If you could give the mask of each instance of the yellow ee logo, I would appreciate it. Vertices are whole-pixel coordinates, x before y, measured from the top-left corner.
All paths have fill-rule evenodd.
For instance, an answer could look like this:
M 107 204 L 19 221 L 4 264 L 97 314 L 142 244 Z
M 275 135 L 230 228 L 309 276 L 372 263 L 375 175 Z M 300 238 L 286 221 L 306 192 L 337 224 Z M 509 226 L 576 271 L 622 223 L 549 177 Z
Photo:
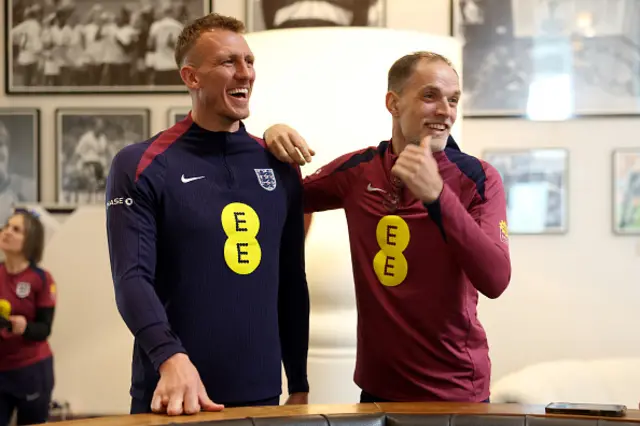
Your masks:
M 261 248 L 256 238 L 260 225 L 260 220 L 255 210 L 246 204 L 234 202 L 227 205 L 223 210 L 221 216 L 222 225 L 225 233 L 228 237 L 224 246 L 224 255 L 225 261 L 231 270 L 240 275 L 246 275 L 251 273 L 259 266 L 261 259 Z
M 11 304 L 8 300 L 4 299 L 0 299 L 0 317 L 2 317 L 6 319 L 8 319 L 11 314 Z
M 379 222 L 376 229 L 376 236 L 378 244 L 381 250 L 375 256 L 373 262 L 373 268 L 380 282 L 386 286 L 396 286 L 402 283 L 406 279 L 408 272 L 408 263 L 403 253 L 409 245 L 410 239 L 410 233 L 408 225 L 400 216 L 394 215 L 390 215 L 382 218 Z

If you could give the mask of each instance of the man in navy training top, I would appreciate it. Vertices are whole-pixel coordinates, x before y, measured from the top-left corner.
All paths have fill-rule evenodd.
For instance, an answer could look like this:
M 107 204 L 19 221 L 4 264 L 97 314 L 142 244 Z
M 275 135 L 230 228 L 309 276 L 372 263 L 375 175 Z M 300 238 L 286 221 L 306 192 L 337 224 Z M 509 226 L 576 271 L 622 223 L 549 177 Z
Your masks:
M 392 117 L 392 139 L 379 144 L 340 156 L 304 180 L 305 211 L 309 213 L 343 208 L 348 222 L 356 295 L 358 302 L 358 340 L 355 381 L 362 390 L 361 401 L 449 401 L 476 402 L 489 401 L 490 361 L 486 335 L 477 317 L 478 292 L 491 299 L 499 297 L 508 286 L 511 274 L 504 189 L 500 176 L 494 167 L 461 151 L 449 132 L 456 119 L 460 92 L 459 78 L 448 59 L 431 52 L 418 52 L 400 58 L 389 70 L 386 106 Z M 283 124 L 267 129 L 265 137 L 270 150 L 284 161 L 306 163 L 314 153 L 296 131 Z
M 175 52 L 180 74 L 192 97 L 192 109 L 187 118 L 146 141 L 125 147 L 114 157 L 107 183 L 107 225 L 109 248 L 117 307 L 135 338 L 130 392 L 132 397 L 131 413 L 165 412 L 170 415 L 189 414 L 204 410 L 221 410 L 223 406 L 278 405 L 281 392 L 283 363 L 288 377 L 289 403 L 303 404 L 308 402 L 307 358 L 309 329 L 309 298 L 304 265 L 304 222 L 300 169 L 279 161 L 265 149 L 264 141 L 249 134 L 241 121 L 249 115 L 248 103 L 255 78 L 254 57 L 243 36 L 244 24 L 234 18 L 211 14 L 186 25 L 176 42 Z

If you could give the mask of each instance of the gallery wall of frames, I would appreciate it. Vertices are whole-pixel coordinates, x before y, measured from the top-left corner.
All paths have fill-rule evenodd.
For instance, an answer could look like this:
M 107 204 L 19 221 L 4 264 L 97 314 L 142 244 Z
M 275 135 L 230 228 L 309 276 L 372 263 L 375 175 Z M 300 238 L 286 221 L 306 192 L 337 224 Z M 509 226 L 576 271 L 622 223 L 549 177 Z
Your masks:
M 56 181 L 56 203 L 67 206 L 104 203 L 105 182 L 113 156 L 124 146 L 151 137 L 151 109 L 128 107 L 127 96 L 156 93 L 185 94 L 173 57 L 173 43 L 186 22 L 216 9 L 214 0 L 109 0 L 5 0 L 5 96 L 17 97 L 89 94 L 96 95 L 96 107 L 62 107 L 55 109 Z M 464 120 L 490 118 L 559 119 L 572 120 L 587 116 L 640 116 L 640 0 L 603 0 L 578 7 L 576 2 L 513 0 L 451 0 L 451 34 L 463 41 Z M 547 149 L 486 150 L 481 157 L 499 170 L 505 184 L 510 234 L 555 234 L 569 232 L 568 182 L 572 164 L 569 149 L 551 148 Z M 4 221 L 14 205 L 40 201 L 40 125 L 43 112 L 37 106 L 0 109 L 0 221 Z M 249 31 L 328 25 L 385 27 L 388 0 L 333 1 L 331 13 L 303 8 L 310 1 L 236 0 L 245 2 L 245 22 Z M 637 149 L 611 149 L 612 231 L 618 234 L 640 234 L 640 141 Z M 187 116 L 189 108 L 168 108 L 165 113 L 166 128 Z M 100 94 L 121 94 L 122 107 L 100 108 Z M 554 98 L 553 104 L 545 103 L 544 96 Z

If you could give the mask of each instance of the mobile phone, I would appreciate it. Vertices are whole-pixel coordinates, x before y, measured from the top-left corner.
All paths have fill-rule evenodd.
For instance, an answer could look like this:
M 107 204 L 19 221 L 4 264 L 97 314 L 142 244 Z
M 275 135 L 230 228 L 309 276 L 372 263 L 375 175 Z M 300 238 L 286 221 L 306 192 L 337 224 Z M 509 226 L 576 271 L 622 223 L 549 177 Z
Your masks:
M 545 412 L 548 414 L 562 414 L 579 415 L 592 416 L 615 417 L 625 417 L 627 409 L 626 405 L 610 404 L 576 403 L 560 402 L 554 402 L 549 404 L 545 408 Z

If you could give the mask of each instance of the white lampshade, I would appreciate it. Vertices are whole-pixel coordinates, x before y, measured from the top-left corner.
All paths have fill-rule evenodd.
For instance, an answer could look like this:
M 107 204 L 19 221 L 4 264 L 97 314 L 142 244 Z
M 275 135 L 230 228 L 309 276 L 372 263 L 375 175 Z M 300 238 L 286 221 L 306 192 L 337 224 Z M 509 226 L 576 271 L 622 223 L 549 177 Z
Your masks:
M 247 40 L 256 57 L 255 65 L 257 76 L 251 101 L 251 116 L 246 122 L 249 131 L 259 136 L 272 124 L 284 123 L 296 128 L 316 152 L 313 162 L 302 169 L 304 175 L 308 175 L 324 164 L 345 153 L 376 144 L 391 137 L 391 118 L 385 107 L 388 68 L 401 56 L 416 51 L 434 51 L 450 59 L 460 74 L 462 69 L 461 45 L 456 39 L 419 32 L 409 32 L 380 28 L 348 28 L 343 27 L 273 30 L 247 34 Z M 310 403 L 358 403 L 359 389 L 353 384 L 356 338 L 356 311 L 347 228 L 342 210 L 315 214 L 307 240 L 307 274 L 310 288 L 312 308 L 309 359 Z M 451 133 L 460 143 L 461 115 Z

